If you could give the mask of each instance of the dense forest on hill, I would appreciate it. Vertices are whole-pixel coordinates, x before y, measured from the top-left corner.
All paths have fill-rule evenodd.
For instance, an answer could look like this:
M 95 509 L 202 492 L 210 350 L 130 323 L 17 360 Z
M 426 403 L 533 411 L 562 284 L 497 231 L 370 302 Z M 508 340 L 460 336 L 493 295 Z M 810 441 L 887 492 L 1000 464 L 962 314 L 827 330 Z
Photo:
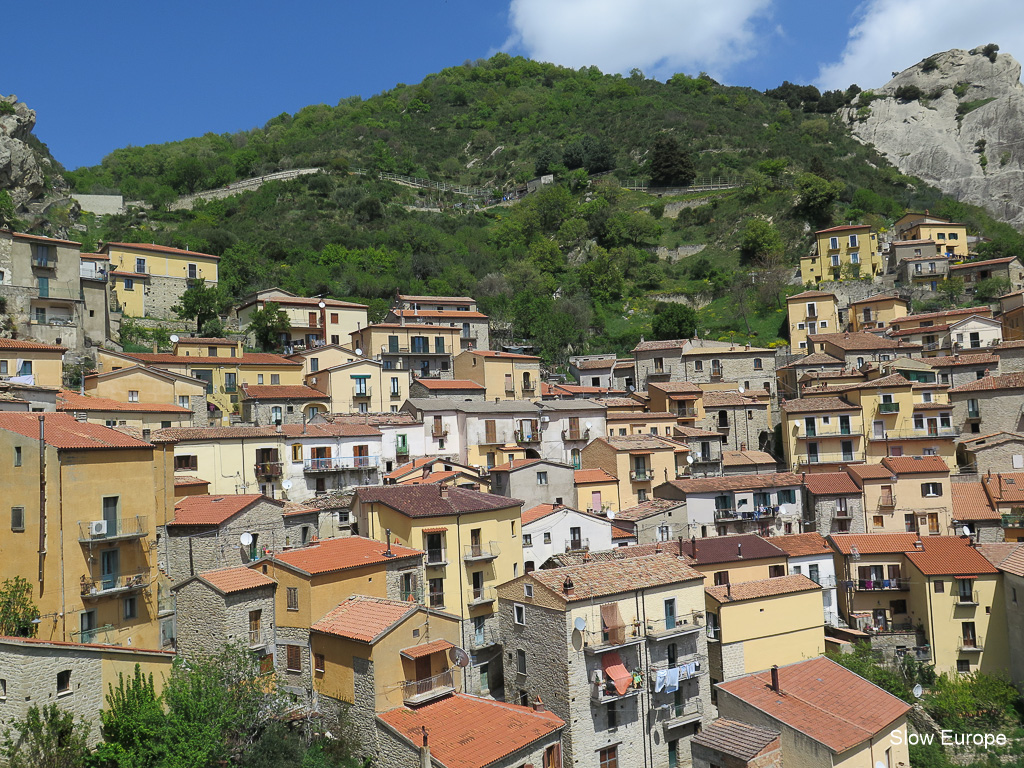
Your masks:
M 101 165 L 67 174 L 78 192 L 118 191 L 154 206 L 91 224 L 84 237 L 87 248 L 101 239 L 157 242 L 222 255 L 222 285 L 233 297 L 273 284 L 299 293 L 365 300 L 379 314 L 396 292 L 473 295 L 496 320 L 507 322 L 515 338 L 531 339 L 552 363 L 583 350 L 628 351 L 643 333 L 650 337 L 657 297 L 683 297 L 700 311 L 681 329 L 717 338 L 764 344 L 784 343 L 784 297 L 793 292 L 798 258 L 809 250 L 814 229 L 848 221 L 867 222 L 883 230 L 907 210 L 929 210 L 959 220 L 992 239 L 988 253 L 1024 252 L 1022 239 L 1013 229 L 898 172 L 870 148 L 856 142 L 829 110 L 860 90 L 828 94 L 827 110 L 783 88 L 765 94 L 679 73 L 663 83 L 642 76 L 603 75 L 595 67 L 574 70 L 500 54 L 489 60 L 463 64 L 365 100 L 348 98 L 334 107 L 314 106 L 273 119 L 259 130 L 114 151 Z M 396 172 L 504 190 L 542 173 L 553 173 L 557 182 L 513 205 L 478 210 L 468 198 L 405 187 L 348 171 L 355 168 Z M 648 175 L 667 151 L 700 176 L 729 176 L 741 186 L 702 194 L 659 196 L 623 189 L 617 179 Z M 259 173 L 304 166 L 322 166 L 326 172 L 270 184 L 232 198 L 197 204 L 193 211 L 166 211 L 173 196 Z

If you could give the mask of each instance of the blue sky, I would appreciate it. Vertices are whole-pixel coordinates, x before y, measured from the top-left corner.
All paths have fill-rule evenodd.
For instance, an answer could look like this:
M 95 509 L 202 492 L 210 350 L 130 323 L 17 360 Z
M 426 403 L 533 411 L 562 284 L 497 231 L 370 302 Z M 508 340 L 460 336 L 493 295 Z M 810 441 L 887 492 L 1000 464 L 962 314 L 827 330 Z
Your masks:
M 270 117 L 315 103 L 334 104 L 351 95 L 369 96 L 402 82 L 414 84 L 430 73 L 502 50 L 574 67 L 595 64 L 608 73 L 638 68 L 660 80 L 675 72 L 708 72 L 723 82 L 762 90 L 787 80 L 833 88 L 856 82 L 864 88 L 884 84 L 891 71 L 905 68 L 934 52 L 998 42 L 1002 51 L 1024 58 L 1024 4 L 1016 0 L 820 0 L 430 0 L 372 3 L 341 0 L 228 3 L 221 0 L 181 0 L 162 4 L 105 0 L 89 3 L 54 0 L 46 3 L 7 3 L 4 28 L 20 32 L 5 38 L 0 94 L 15 94 L 38 112 L 36 134 L 66 167 L 95 164 L 116 147 L 169 141 L 210 132 L 227 133 L 263 125 Z

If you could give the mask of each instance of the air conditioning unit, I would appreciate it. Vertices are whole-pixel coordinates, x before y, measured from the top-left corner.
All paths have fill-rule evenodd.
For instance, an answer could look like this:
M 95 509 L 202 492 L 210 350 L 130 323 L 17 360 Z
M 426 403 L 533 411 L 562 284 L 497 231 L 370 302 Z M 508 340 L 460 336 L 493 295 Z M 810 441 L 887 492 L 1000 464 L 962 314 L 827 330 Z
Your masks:
M 105 536 L 107 533 L 107 520 L 97 520 L 95 521 L 91 521 L 90 526 L 90 536 Z

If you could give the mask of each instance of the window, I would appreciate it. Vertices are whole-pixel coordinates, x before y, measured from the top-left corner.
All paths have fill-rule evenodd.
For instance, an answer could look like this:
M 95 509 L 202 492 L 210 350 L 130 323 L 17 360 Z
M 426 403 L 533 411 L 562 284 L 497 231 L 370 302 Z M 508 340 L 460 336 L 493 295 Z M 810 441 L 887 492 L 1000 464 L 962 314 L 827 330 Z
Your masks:
M 280 374 L 271 374 L 271 385 L 280 385 Z
M 694 370 L 697 372 L 703 372 L 703 360 L 694 360 Z
M 957 665 L 957 672 L 965 673 L 969 673 L 971 671 L 970 666 L 970 659 L 958 659 L 956 663 Z
M 139 402 L 139 395 L 138 391 L 134 390 L 129 390 L 128 395 L 128 402 L 135 403 Z
M 521 675 L 527 675 L 526 652 L 521 649 L 517 649 L 517 673 Z
M 725 585 L 729 583 L 729 571 L 719 571 L 714 573 L 714 585 L 719 586 Z
M 534 596 L 534 586 L 531 584 L 524 584 L 524 596 L 531 598 Z
M 198 458 L 197 455 L 180 455 L 174 457 L 174 467 L 176 471 L 189 470 L 196 471 L 198 466 L 197 462 Z
M 292 611 L 297 611 L 299 607 L 298 602 L 298 587 L 287 587 L 287 610 Z
M 859 257 L 859 253 L 855 252 L 851 252 L 849 255 L 851 264 L 860 264 Z
M 835 250 L 839 248 L 839 241 L 838 237 L 831 237 L 829 240 L 829 250 Z
M 71 670 L 65 670 L 57 673 L 57 693 L 59 694 L 71 692 Z
M 433 578 L 428 580 L 429 597 L 430 607 L 437 608 L 444 608 L 444 595 L 443 578 Z
M 830 259 L 831 265 L 832 267 L 836 267 L 840 266 L 840 258 L 838 254 L 833 254 Z
M 922 493 L 922 496 L 929 497 L 938 497 L 942 495 L 942 488 L 941 483 L 935 482 L 929 482 L 927 483 L 922 483 L 921 489 Z
M 552 543 L 551 542 L 551 533 L 546 531 L 543 535 L 543 543 L 548 544 Z
M 281 406 L 273 406 L 271 409 L 271 420 L 274 425 L 279 425 L 283 423 L 283 411 Z
M 301 647 L 297 645 L 286 645 L 286 670 L 289 672 L 301 672 Z
M 933 589 L 934 593 L 941 594 L 939 593 L 944 593 L 944 581 L 940 579 L 933 582 Z
M 518 625 L 526 625 L 525 616 L 525 606 L 521 604 L 513 604 L 513 613 L 514 623 Z
M 616 706 L 616 702 L 611 702 L 606 705 L 607 723 L 607 729 L 613 729 L 617 728 L 618 722 Z
M 527 534 L 523 533 L 523 546 L 526 547 L 532 546 L 532 534 Z
M 548 477 L 546 472 L 537 472 L 536 477 L 537 485 L 542 486 L 548 484 Z
M 32 361 L 24 360 L 19 368 L 18 375 L 23 376 L 33 375 L 33 368 Z
M 9 373 L 8 365 L 8 361 L 4 360 L 0 360 L 0 375 L 5 375 Z
M 178 406 L 182 408 L 190 409 L 189 397 L 186 395 L 178 396 Z
M 7 686 L 5 679 L 0 679 L 0 701 L 6 700 Z
M 134 596 L 124 598 L 123 603 L 123 618 L 127 620 L 137 618 L 137 598 Z
M 769 565 L 769 578 L 775 578 L 785 576 L 785 566 L 780 564 L 776 565 Z
M 257 383 L 260 385 L 264 384 L 264 374 L 260 373 L 258 374 L 257 375 Z
M 669 768 L 677 768 L 678 764 L 678 740 L 672 740 L 668 742 L 668 752 Z
M 189 263 L 187 266 L 187 274 L 189 279 L 196 279 L 198 276 L 198 265 L 194 263 Z
M 763 363 L 761 358 L 753 358 L 753 370 L 763 370 Z
M 325 672 L 325 656 L 322 654 L 314 654 L 314 666 L 315 672 L 321 674 Z
M 777 492 L 778 504 L 796 504 L 796 493 L 795 489 L 782 489 Z
M 292 462 L 300 462 L 303 460 L 302 453 L 302 445 L 298 443 L 291 445 Z
M 399 378 L 395 377 L 391 377 L 390 381 L 391 393 L 392 396 L 400 396 Z
M 24 507 L 21 506 L 11 507 L 11 530 L 14 532 L 23 532 L 25 529 L 25 522 Z
M 617 746 L 612 746 L 599 750 L 599 768 L 619 768 L 617 757 Z

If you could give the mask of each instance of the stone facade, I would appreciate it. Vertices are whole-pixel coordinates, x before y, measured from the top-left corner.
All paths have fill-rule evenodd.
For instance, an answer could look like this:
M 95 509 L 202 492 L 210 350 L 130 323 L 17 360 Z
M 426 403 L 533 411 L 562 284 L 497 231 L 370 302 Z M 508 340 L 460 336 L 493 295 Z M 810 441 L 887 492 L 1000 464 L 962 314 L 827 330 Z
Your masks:
M 961 470 L 973 474 L 982 475 L 990 473 L 1018 472 L 1024 462 L 1024 438 L 1015 438 L 1008 436 L 997 436 L 992 438 L 990 443 L 976 442 L 958 445 L 957 457 Z M 1020 464 L 1015 464 L 1015 456 Z
M 825 537 L 832 534 L 845 532 L 854 533 L 866 533 L 862 495 L 836 496 L 817 496 L 807 492 L 805 496 L 805 514 L 803 522 L 803 532 L 814 531 Z M 845 501 L 845 511 L 837 513 L 840 500 Z
M 999 390 L 950 391 L 949 399 L 952 404 L 953 425 L 960 427 L 964 436 L 972 434 L 985 435 L 1003 431 L 1024 432 L 1024 412 L 1021 407 L 1020 391 L 1008 388 Z M 976 401 L 978 409 L 978 418 L 972 418 L 969 407 L 969 401 Z
M 761 443 L 771 440 L 772 428 L 770 424 L 767 403 L 752 402 L 745 405 L 717 405 L 712 408 L 707 405 L 704 419 L 697 424 L 698 428 L 719 432 L 724 435 L 720 450 L 725 451 L 756 450 L 765 450 Z
M 746 674 L 743 642 L 724 643 L 714 640 L 707 644 L 711 681 L 711 685 L 738 677 Z
M 748 391 L 766 392 L 776 395 L 776 371 L 775 350 L 754 348 L 700 340 L 686 340 L 674 348 L 644 350 L 639 347 L 634 350 L 636 381 L 645 389 L 648 381 L 687 381 L 698 385 L 723 382 L 742 384 Z M 713 361 L 717 361 L 721 364 L 712 366 Z
M 185 656 L 215 653 L 227 643 L 239 642 L 251 648 L 273 647 L 274 627 L 274 585 L 224 595 L 199 579 L 192 579 L 176 588 L 176 646 L 178 654 Z M 259 632 L 250 632 L 250 615 L 251 611 L 260 611 Z

